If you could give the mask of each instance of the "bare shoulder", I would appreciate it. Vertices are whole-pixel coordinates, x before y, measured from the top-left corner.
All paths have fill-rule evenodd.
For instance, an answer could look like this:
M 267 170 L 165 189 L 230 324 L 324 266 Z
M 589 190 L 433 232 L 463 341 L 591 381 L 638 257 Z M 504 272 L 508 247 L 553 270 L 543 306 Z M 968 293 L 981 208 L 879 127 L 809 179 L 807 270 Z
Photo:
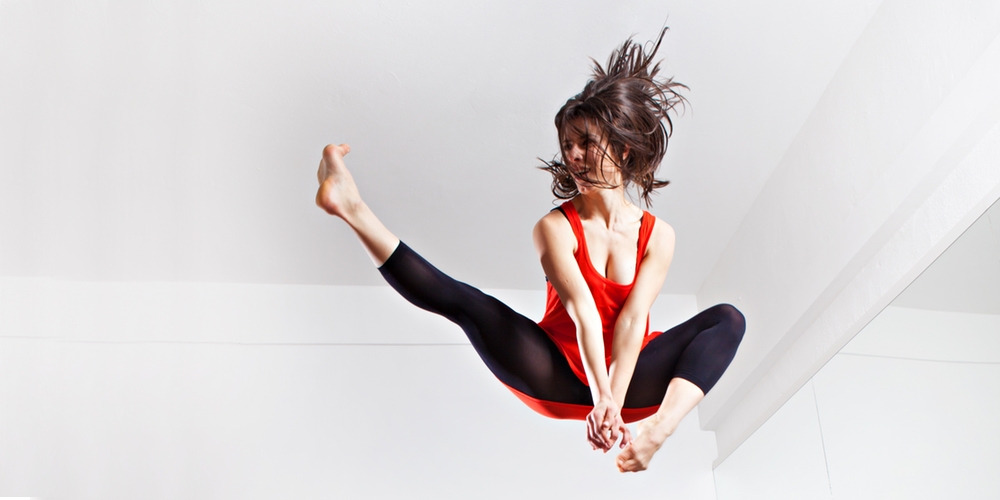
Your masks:
M 554 247 L 563 247 L 572 248 L 574 253 L 576 240 L 571 226 L 563 213 L 558 210 L 552 210 L 538 221 L 535 226 L 533 233 L 536 249 L 541 253 L 546 249 L 550 249 Z
M 536 235 L 540 233 L 546 236 L 558 236 L 568 234 L 572 235 L 572 229 L 568 221 L 561 211 L 557 210 L 552 210 L 537 222 L 534 230 Z
M 671 259 L 673 255 L 675 243 L 675 234 L 673 229 L 670 225 L 660 218 L 656 218 L 647 248 L 647 257 L 651 255 L 660 258 Z

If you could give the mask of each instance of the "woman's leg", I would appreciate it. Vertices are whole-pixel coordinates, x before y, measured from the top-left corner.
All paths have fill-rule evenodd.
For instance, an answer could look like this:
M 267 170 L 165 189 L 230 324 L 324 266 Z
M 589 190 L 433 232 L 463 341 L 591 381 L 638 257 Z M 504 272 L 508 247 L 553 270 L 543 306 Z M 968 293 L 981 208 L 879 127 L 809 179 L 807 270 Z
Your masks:
M 533 398 L 548 401 L 587 405 L 592 404 L 590 389 L 576 377 L 565 358 L 548 336 L 535 322 L 514 311 L 498 300 L 467 284 L 454 280 L 437 269 L 401 242 L 396 250 L 379 269 L 386 281 L 405 298 L 418 307 L 443 316 L 461 327 L 477 352 L 492 372 L 501 382 Z
M 681 421 L 703 398 L 704 394 L 699 387 L 681 377 L 671 379 L 660 407 L 656 414 L 639 423 L 637 427 L 637 436 L 629 446 L 616 457 L 617 466 L 621 472 L 638 472 L 646 469 L 651 459 L 670 435 L 674 432 Z
M 618 456 L 617 463 L 621 471 L 639 471 L 645 469 L 653 455 L 675 430 L 681 421 L 716 383 L 734 357 L 745 330 L 745 318 L 734 306 L 725 304 L 712 307 L 650 341 L 640 354 L 625 402 L 625 407 L 641 408 L 661 404 L 656 414 L 638 425 L 638 435 L 633 444 Z
M 325 211 L 342 219 L 353 229 L 376 266 L 381 266 L 399 244 L 399 239 L 382 224 L 361 198 L 354 181 L 342 158 L 351 151 L 347 144 L 335 145 L 330 144 L 324 148 L 318 172 L 319 187 L 316 197 L 316 204 Z
M 388 283 L 412 304 L 447 318 L 461 327 L 480 356 L 494 375 L 505 384 L 531 397 L 542 400 L 576 404 L 592 404 L 589 388 L 575 376 L 561 352 L 537 324 L 477 289 L 448 277 L 414 252 L 386 229 L 361 199 L 353 180 L 342 159 L 349 149 L 346 145 L 332 146 L 325 147 L 320 168 L 317 204 L 326 211 L 341 218 L 351 226 Z

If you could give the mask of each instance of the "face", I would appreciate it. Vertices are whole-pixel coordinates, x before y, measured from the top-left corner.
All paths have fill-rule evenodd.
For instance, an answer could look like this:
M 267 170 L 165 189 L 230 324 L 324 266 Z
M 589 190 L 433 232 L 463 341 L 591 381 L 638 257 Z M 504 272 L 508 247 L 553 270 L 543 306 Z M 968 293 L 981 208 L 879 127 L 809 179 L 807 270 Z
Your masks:
M 568 122 L 561 135 L 561 149 L 564 162 L 573 174 L 579 192 L 583 194 L 596 189 L 621 185 L 621 174 L 618 166 L 620 162 L 612 156 L 607 141 L 596 124 L 583 118 L 579 118 Z

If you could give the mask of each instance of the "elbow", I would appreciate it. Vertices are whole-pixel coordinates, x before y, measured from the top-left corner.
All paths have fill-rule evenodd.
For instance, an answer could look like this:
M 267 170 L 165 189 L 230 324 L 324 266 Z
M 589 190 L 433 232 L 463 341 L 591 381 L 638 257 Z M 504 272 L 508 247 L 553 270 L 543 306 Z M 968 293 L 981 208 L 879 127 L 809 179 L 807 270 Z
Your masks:
M 621 335 L 630 340 L 635 339 L 641 339 L 645 336 L 646 317 L 640 317 L 633 315 L 623 315 L 618 318 L 616 332 L 616 336 Z
M 618 322 L 622 329 L 629 331 L 634 330 L 638 323 L 638 318 L 631 316 L 627 316 L 623 315 L 619 317 Z

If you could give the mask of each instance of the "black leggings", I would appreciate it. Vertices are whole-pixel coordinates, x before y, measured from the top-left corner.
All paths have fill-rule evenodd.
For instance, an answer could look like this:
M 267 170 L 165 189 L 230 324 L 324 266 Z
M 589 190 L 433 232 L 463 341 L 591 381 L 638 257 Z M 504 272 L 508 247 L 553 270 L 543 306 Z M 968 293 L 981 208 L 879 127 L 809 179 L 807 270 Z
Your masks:
M 386 281 L 405 298 L 418 307 L 443 316 L 461 327 L 477 352 L 492 372 L 501 382 L 535 399 L 561 403 L 593 405 L 591 391 L 573 372 L 564 356 L 544 331 L 533 321 L 514 311 L 498 300 L 466 284 L 452 279 L 434 267 L 401 242 L 396 250 L 379 269 Z M 733 359 L 745 329 L 744 317 L 734 306 L 725 304 L 714 306 L 655 338 L 640 352 L 623 408 L 646 408 L 661 404 L 670 380 L 675 377 L 681 377 L 693 383 L 706 393 L 713 387 Z

